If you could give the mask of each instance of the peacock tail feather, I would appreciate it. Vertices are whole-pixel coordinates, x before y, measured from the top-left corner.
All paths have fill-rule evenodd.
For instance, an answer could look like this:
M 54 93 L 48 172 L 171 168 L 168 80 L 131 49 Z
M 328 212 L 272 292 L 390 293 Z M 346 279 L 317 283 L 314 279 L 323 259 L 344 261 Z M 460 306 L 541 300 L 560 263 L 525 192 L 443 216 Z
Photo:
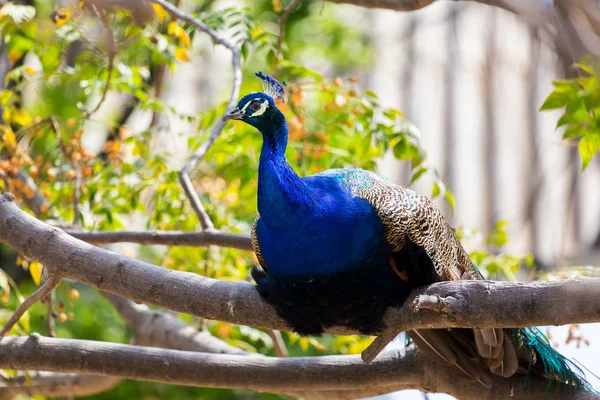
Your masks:
M 586 380 L 583 371 L 572 361 L 562 355 L 553 348 L 545 335 L 536 327 L 528 327 L 519 329 L 512 329 L 512 335 L 519 347 L 528 349 L 529 359 L 529 363 L 527 371 L 528 379 L 536 365 L 542 368 L 541 372 L 548 380 L 548 390 L 557 382 L 587 390 L 592 390 L 590 383 Z

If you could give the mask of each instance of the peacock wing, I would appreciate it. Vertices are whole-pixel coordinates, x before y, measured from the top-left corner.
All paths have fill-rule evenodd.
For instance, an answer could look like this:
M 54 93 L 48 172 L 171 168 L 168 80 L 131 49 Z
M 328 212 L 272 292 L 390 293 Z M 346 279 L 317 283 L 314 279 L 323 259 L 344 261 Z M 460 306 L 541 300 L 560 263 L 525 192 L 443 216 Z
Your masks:
M 456 236 L 454 229 L 448 224 L 440 210 L 427 198 L 407 188 L 395 184 L 373 173 L 360 170 L 349 170 L 344 176 L 343 182 L 350 187 L 358 197 L 364 198 L 376 209 L 385 229 L 386 240 L 391 244 L 395 253 L 400 252 L 407 243 L 414 244 L 424 249 L 437 275 L 443 280 L 484 279 L 470 259 L 466 251 Z M 505 337 L 502 329 L 475 329 L 471 343 L 486 366 L 493 365 L 492 372 L 505 376 L 516 372 L 517 358 L 513 343 Z M 464 346 L 459 346 L 449 332 L 440 338 L 440 334 L 426 330 L 411 331 L 411 337 L 429 354 L 445 354 L 445 361 L 459 366 L 465 373 L 470 372 L 474 379 L 485 380 L 484 374 L 476 375 L 473 368 L 468 368 L 472 363 L 463 350 Z M 390 265 L 402 279 L 406 278 L 393 260 Z M 446 358 L 450 351 L 461 362 L 457 362 L 452 358 Z
M 251 242 L 252 246 L 257 258 L 260 265 L 265 272 L 268 272 L 267 268 L 266 263 L 263 257 L 257 235 L 256 230 L 257 225 L 260 219 L 260 215 L 257 215 L 252 225 L 251 230 Z

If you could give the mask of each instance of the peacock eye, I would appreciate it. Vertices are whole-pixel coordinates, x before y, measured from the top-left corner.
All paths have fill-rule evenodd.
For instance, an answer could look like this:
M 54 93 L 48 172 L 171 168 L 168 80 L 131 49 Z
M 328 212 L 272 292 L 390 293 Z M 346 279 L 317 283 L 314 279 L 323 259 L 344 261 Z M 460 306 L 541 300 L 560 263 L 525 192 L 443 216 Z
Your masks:
M 250 104 L 249 108 L 254 111 L 260 110 L 259 109 L 261 105 L 257 102 L 253 102 L 255 103 Z

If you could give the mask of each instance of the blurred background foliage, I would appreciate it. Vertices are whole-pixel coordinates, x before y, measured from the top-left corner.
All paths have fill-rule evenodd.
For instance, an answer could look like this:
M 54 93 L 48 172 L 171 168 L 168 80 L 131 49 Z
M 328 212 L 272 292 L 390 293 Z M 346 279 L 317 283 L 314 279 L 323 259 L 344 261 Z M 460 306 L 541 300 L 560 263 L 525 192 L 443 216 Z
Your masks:
M 178 74 L 182 65 L 213 50 L 213 45 L 192 27 L 174 20 L 158 5 L 148 14 L 125 9 L 93 10 L 84 3 L 61 8 L 51 1 L 5 3 L 0 10 L 3 56 L 8 62 L 2 78 L 0 141 L 0 191 L 12 191 L 25 209 L 57 226 L 87 230 L 118 230 L 133 226 L 141 229 L 196 231 L 200 225 L 177 180 L 177 170 L 206 138 L 225 107 L 228 85 L 199 112 L 186 113 L 162 97 L 169 74 Z M 387 152 L 410 164 L 413 182 L 426 175 L 431 183 L 431 197 L 443 196 L 453 210 L 455 206 L 451 188 L 446 188 L 419 141 L 419 131 L 397 110 L 380 105 L 377 94 L 365 87 L 357 76 L 373 62 L 371 38 L 354 22 L 317 2 L 301 2 L 288 19 L 279 49 L 279 19 L 288 2 L 260 0 L 228 9 L 213 1 L 186 2 L 189 11 L 212 28 L 227 35 L 242 48 L 244 79 L 241 94 L 261 89 L 253 74 L 260 69 L 288 82 L 287 102 L 280 107 L 289 120 L 290 140 L 287 157 L 299 174 L 308 175 L 329 168 L 356 166 L 374 170 Z M 256 214 L 257 161 L 261 143 L 259 135 L 243 123 L 229 123 L 194 173 L 193 180 L 217 228 L 238 233 L 247 233 Z M 105 299 L 88 287 L 64 281 L 56 293 L 54 312 L 57 322 L 56 336 L 129 343 L 134 334 Z M 541 109 L 567 107 L 558 125 L 568 125 L 564 138 L 578 139 L 584 167 L 600 146 L 598 125 L 600 99 L 597 76 L 592 66 L 581 65 L 587 76 L 556 83 L 556 88 Z M 247 280 L 250 267 L 256 262 L 252 254 L 235 249 L 121 245 L 112 249 L 166 267 L 233 281 Z M 473 229 L 459 229 L 460 237 L 472 243 L 472 258 L 489 279 L 515 279 L 516 270 L 526 269 L 530 278 L 535 278 L 535 260 L 531 254 L 515 255 L 501 253 L 508 240 L 505 221 L 499 221 L 491 234 L 485 236 Z M 0 245 L 0 325 L 4 324 L 18 303 L 40 283 L 43 266 L 21 258 Z M 128 381 L 94 399 L 271 398 L 275 396 L 245 392 L 183 387 Z M 274 355 L 272 339 L 262 330 L 184 316 L 179 317 L 200 329 L 204 326 L 216 336 L 248 351 Z M 283 333 L 291 355 L 359 353 L 371 342 L 367 337 L 342 337 L 302 338 L 290 333 Z M 37 303 L 10 333 L 47 332 L 47 306 Z M 174 153 L 161 144 L 166 139 L 185 142 L 185 152 Z M 174 121 L 195 127 L 193 137 L 173 129 Z M 143 123 L 129 121 L 134 112 L 148 116 Z M 196 72 L 224 79 L 222 74 L 208 69 Z

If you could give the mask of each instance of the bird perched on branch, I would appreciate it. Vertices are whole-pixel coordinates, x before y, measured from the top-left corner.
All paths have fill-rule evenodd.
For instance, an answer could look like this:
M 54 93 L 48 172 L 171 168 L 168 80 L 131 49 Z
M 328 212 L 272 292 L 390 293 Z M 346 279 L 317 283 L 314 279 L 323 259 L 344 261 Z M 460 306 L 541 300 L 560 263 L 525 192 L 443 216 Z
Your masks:
M 288 128 L 285 117 L 276 106 L 276 101 L 284 101 L 284 88 L 278 81 L 259 72 L 257 76 L 262 80 L 264 91 L 245 95 L 223 120 L 240 120 L 258 129 L 263 137 L 259 168 L 258 193 L 258 215 L 252 228 L 252 243 L 260 264 L 252 273 L 260 294 L 297 333 L 304 335 L 319 335 L 328 327 L 336 325 L 351 327 L 365 334 L 379 334 L 385 329 L 383 317 L 387 308 L 402 306 L 412 288 L 440 281 L 471 279 L 483 279 L 442 214 L 429 199 L 407 188 L 399 186 L 371 172 L 360 169 L 334 169 L 306 177 L 299 177 L 286 161 L 285 152 L 288 139 Z M 490 373 L 508 378 L 518 372 L 537 372 L 550 379 L 577 386 L 587 386 L 576 366 L 552 349 L 543 334 L 534 328 L 520 329 L 475 329 L 415 330 L 407 332 L 416 345 L 430 356 L 458 369 L 466 376 L 487 386 L 491 385 Z

